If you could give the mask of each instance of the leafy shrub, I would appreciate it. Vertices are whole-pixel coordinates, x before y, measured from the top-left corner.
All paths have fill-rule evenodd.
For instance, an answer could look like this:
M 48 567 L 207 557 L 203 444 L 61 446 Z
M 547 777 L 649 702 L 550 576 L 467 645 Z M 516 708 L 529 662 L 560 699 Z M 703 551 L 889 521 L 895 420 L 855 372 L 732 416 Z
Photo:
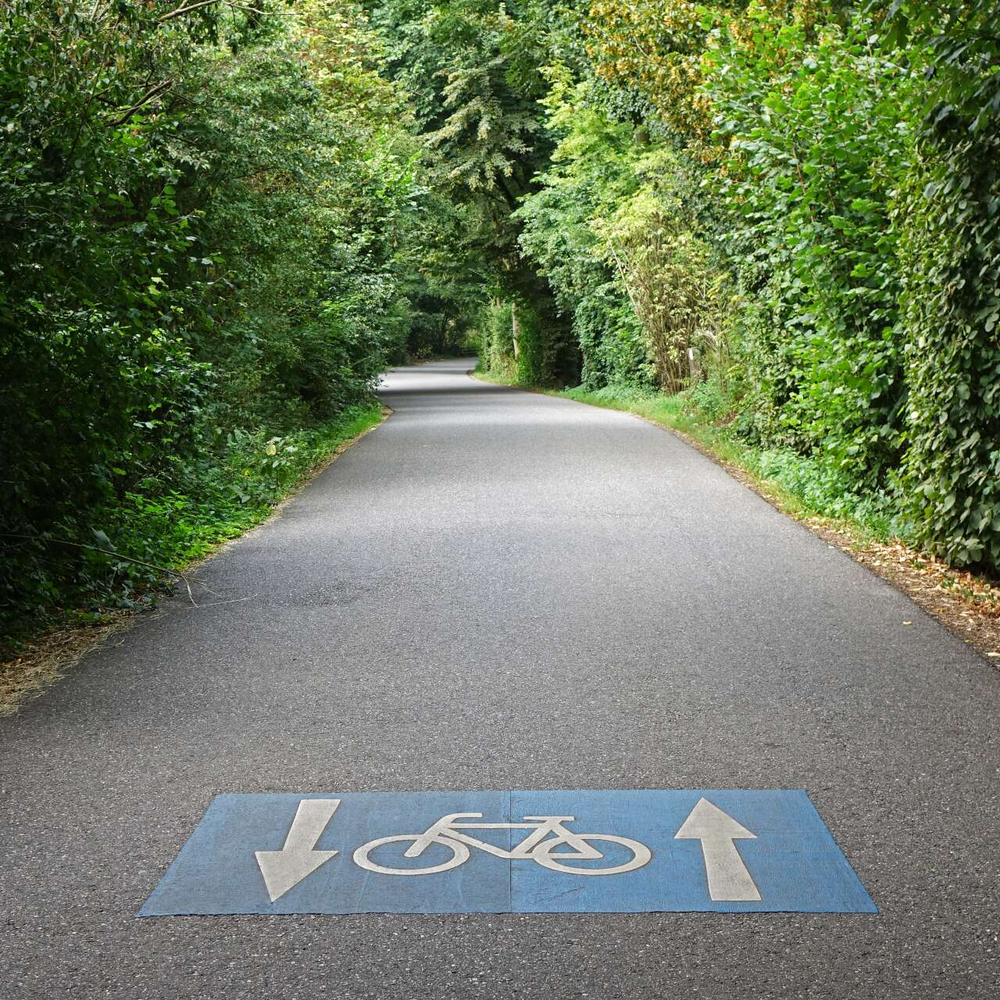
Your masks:
M 905 4 L 911 42 L 924 48 L 932 86 L 920 109 L 926 113 L 910 170 L 900 179 L 893 221 L 900 233 L 903 314 L 906 333 L 906 370 L 910 393 L 907 409 L 910 446 L 904 462 L 912 511 L 919 526 L 919 538 L 931 549 L 957 565 L 984 564 L 1000 568 L 1000 68 L 1000 45 L 996 33 L 1000 7 L 996 2 L 979 2 L 936 10 Z
M 480 365 L 483 370 L 492 375 L 512 380 L 517 377 L 517 363 L 514 353 L 512 311 L 512 303 L 494 299 L 490 304 L 482 309 L 479 318 L 478 330 L 481 346 Z
M 744 330 L 743 358 L 757 390 L 749 399 L 762 439 L 824 449 L 854 482 L 879 481 L 899 463 L 903 445 L 905 393 L 897 303 L 901 276 L 895 251 L 896 235 L 889 227 L 886 171 L 906 155 L 905 95 L 908 79 L 902 67 L 873 47 L 874 25 L 858 16 L 846 31 L 832 23 L 809 33 L 804 24 L 756 10 L 748 12 L 753 34 L 729 33 L 711 54 L 703 92 L 712 99 L 717 141 L 729 151 L 723 169 L 711 175 L 712 186 L 747 230 L 741 242 L 754 250 L 739 270 L 746 294 L 760 300 Z M 762 415 L 759 396 L 772 396 Z
M 599 286 L 579 302 L 573 314 L 573 330 L 578 340 L 583 358 L 581 385 L 590 391 L 609 385 L 632 386 L 638 388 L 653 388 L 657 384 L 655 364 L 650 353 L 648 339 L 630 303 L 622 298 L 619 286 L 613 281 Z
M 195 5 L 182 14 L 164 4 L 10 1 L 0 22 L 0 355 L 5 384 L 0 403 L 3 479 L 0 485 L 0 621 L 33 613 L 91 594 L 128 596 L 137 568 L 108 570 L 107 557 L 76 546 L 160 553 L 161 563 L 187 530 L 188 509 L 204 510 L 189 487 L 194 469 L 215 469 L 242 432 L 281 443 L 335 422 L 344 409 L 366 401 L 389 352 L 401 337 L 401 259 L 413 255 L 408 218 L 417 214 L 413 162 L 416 151 L 403 101 L 364 55 L 373 43 L 355 8 L 303 2 L 296 18 L 224 5 Z M 163 537 L 133 532 L 123 510 L 162 528 Z

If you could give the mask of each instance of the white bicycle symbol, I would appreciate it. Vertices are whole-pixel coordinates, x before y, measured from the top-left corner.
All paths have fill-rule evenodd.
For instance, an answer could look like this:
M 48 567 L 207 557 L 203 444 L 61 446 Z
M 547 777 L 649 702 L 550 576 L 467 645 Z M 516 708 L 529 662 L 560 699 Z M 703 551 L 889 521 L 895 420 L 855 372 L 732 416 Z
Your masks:
M 652 854 L 649 848 L 637 841 L 609 834 L 579 833 L 566 829 L 564 823 L 576 821 L 573 816 L 525 816 L 523 823 L 457 823 L 461 819 L 482 819 L 483 813 L 458 813 L 445 815 L 423 833 L 391 836 L 371 841 L 358 848 L 353 855 L 354 862 L 365 870 L 388 875 L 427 875 L 444 872 L 460 866 L 470 859 L 470 847 L 474 847 L 500 858 L 532 860 L 544 867 L 559 872 L 591 876 L 620 874 L 643 867 L 651 860 Z M 412 844 L 402 855 L 407 858 L 418 858 L 434 843 L 452 849 L 453 857 L 443 863 L 423 868 L 392 868 L 377 864 L 369 859 L 369 854 L 382 845 L 407 842 Z M 584 868 L 563 864 L 567 860 L 597 860 L 605 856 L 590 843 L 595 841 L 607 842 L 626 847 L 634 856 L 625 863 L 603 868 Z M 461 832 L 465 830 L 496 830 L 501 829 L 520 829 L 533 831 L 509 851 Z M 551 852 L 559 845 L 567 845 L 572 851 Z

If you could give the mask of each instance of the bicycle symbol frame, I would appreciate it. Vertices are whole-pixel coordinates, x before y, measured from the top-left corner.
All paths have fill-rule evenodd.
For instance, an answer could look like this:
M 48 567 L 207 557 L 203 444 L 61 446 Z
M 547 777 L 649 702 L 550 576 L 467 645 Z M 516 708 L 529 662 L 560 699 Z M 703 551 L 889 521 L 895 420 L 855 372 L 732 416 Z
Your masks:
M 574 816 L 524 816 L 522 823 L 459 823 L 463 819 L 482 819 L 483 813 L 454 813 L 445 815 L 421 834 L 405 834 L 380 838 L 364 844 L 354 852 L 353 860 L 362 869 L 381 874 L 407 876 L 428 875 L 445 872 L 463 865 L 471 856 L 470 848 L 476 848 L 502 859 L 530 860 L 550 870 L 576 875 L 595 876 L 620 874 L 641 868 L 651 860 L 652 852 L 647 846 L 635 840 L 608 834 L 577 833 L 566 828 L 563 824 L 576 821 Z M 452 849 L 453 857 L 440 864 L 419 868 L 391 868 L 373 862 L 368 855 L 377 848 L 387 844 L 411 842 L 411 845 L 402 855 L 407 858 L 418 858 L 434 843 Z M 613 843 L 625 847 L 633 853 L 632 859 L 624 863 L 604 868 L 583 868 L 564 864 L 568 860 L 600 860 L 605 855 L 592 845 L 593 841 Z M 509 851 L 461 832 L 465 830 L 501 830 L 531 830 L 522 841 Z M 573 850 L 553 853 L 553 849 L 564 844 Z

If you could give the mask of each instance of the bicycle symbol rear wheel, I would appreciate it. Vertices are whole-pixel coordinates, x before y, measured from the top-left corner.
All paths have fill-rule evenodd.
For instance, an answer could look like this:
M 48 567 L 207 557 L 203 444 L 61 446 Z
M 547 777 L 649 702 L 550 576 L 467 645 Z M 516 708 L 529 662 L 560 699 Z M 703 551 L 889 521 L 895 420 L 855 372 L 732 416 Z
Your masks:
M 389 843 L 414 843 L 420 839 L 420 835 L 397 835 L 378 839 L 363 845 L 354 852 L 353 861 L 364 870 L 382 874 L 407 876 L 426 875 L 448 871 L 461 865 L 469 859 L 471 853 L 465 844 L 442 837 L 435 839 L 432 843 L 448 847 L 454 852 L 453 857 L 441 864 L 419 868 L 392 868 L 376 864 L 368 858 L 370 853 L 376 848 Z
M 585 834 L 577 834 L 576 839 L 592 842 L 598 841 L 615 843 L 629 849 L 633 854 L 633 858 L 626 863 L 604 868 L 586 868 L 560 863 L 560 855 L 554 855 L 550 853 L 553 848 L 566 842 L 558 837 L 539 843 L 531 852 L 532 859 L 540 865 L 554 871 L 578 875 L 595 876 L 620 874 L 641 868 L 651 860 L 652 854 L 648 847 L 637 841 L 613 835 Z M 563 856 L 568 860 L 575 856 L 567 854 Z

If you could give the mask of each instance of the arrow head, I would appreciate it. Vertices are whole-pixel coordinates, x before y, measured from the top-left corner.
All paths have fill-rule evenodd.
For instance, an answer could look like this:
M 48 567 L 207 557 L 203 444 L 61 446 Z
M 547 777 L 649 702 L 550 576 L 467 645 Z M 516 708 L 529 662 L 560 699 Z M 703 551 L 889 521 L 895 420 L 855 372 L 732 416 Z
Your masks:
M 338 851 L 318 851 L 298 852 L 284 850 L 280 851 L 256 851 L 256 858 L 272 903 L 277 900 L 328 860 L 336 855 Z
M 756 839 L 756 835 L 748 830 L 731 817 L 702 796 L 676 834 L 674 839 L 717 840 Z

